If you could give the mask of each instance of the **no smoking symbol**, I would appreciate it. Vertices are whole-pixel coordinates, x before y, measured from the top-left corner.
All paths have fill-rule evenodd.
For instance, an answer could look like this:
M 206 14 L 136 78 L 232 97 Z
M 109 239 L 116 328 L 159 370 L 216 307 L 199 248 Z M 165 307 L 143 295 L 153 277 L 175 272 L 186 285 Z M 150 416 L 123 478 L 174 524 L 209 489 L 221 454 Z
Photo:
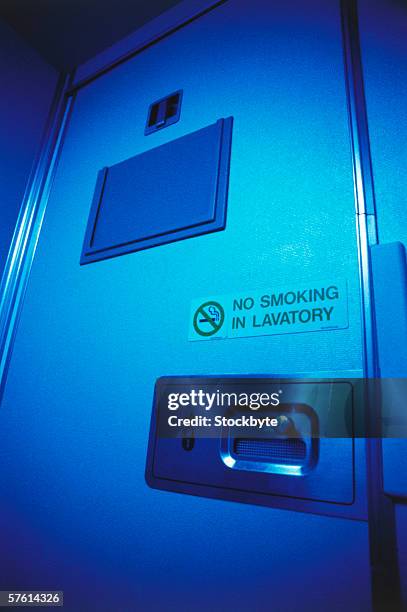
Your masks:
M 225 317 L 224 309 L 218 302 L 212 301 L 208 301 L 199 306 L 194 315 L 193 324 L 194 329 L 197 334 L 204 337 L 209 337 L 214 335 L 222 328 Z

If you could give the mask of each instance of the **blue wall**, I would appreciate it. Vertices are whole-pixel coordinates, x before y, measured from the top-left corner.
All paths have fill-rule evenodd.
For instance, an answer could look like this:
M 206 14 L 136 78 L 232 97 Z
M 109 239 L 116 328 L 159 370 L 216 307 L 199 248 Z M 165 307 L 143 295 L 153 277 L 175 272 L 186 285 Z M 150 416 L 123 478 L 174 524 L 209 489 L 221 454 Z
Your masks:
M 2 274 L 28 177 L 38 150 L 52 99 L 57 78 L 57 72 L 50 66 L 32 49 L 5 23 L 0 20 L 0 81 L 1 85 L 0 106 L 0 278 Z

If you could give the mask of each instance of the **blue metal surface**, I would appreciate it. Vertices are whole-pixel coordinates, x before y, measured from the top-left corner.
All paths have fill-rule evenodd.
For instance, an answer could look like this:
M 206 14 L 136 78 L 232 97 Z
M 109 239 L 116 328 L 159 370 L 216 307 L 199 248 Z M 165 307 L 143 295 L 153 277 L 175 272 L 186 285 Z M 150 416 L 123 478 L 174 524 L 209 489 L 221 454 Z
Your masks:
M 383 378 L 404 378 L 407 370 L 407 264 L 405 246 L 398 242 L 377 245 L 371 248 L 372 260 L 372 269 L 374 282 L 375 312 L 377 329 L 380 372 Z
M 41 57 L 22 40 L 9 25 L 0 20 L 0 70 L 2 85 L 2 93 L 0 97 L 0 202 L 1 212 L 0 235 L 0 279 L 3 274 L 20 208 L 30 176 L 39 152 L 58 77 L 57 72 L 43 61 Z
M 0 402 L 2 397 L 16 332 L 38 239 L 40 232 L 55 168 L 58 151 L 62 141 L 64 130 L 71 106 L 72 98 L 66 99 L 64 93 L 70 78 L 62 76 L 59 81 L 46 129 L 46 135 L 38 160 L 33 169 L 18 217 L 14 234 L 1 285 L 0 316 Z
M 372 378 L 379 376 L 379 359 L 377 341 L 377 329 L 375 313 L 371 248 L 377 243 L 378 233 L 373 174 L 360 43 L 358 12 L 358 4 L 352 0 L 341 0 L 342 12 L 345 62 L 349 105 L 349 113 L 354 174 L 360 268 L 361 294 L 361 314 L 363 334 L 363 367 L 365 377 Z M 368 439 L 366 441 L 368 510 L 369 520 L 369 541 L 372 572 L 372 590 L 373 608 L 375 612 L 382 612 L 388 608 L 398 611 L 400 604 L 400 580 L 398 566 L 396 533 L 393 502 L 385 495 L 383 487 L 383 457 L 382 440 L 374 434 L 376 428 L 382 417 L 380 403 L 375 399 L 376 388 L 367 384 L 366 389 L 366 426 Z
M 138 29 L 77 67 L 74 75 L 73 90 L 85 86 L 94 79 L 99 77 L 118 65 L 127 61 L 150 46 L 156 44 L 179 29 L 185 27 L 208 12 L 224 4 L 227 0 L 181 0 L 170 9 L 161 14 L 156 18 L 146 22 L 144 26 Z
M 196 436 L 194 448 L 186 453 L 179 438 L 170 436 L 166 426 L 168 414 L 168 394 L 172 392 L 188 392 L 192 389 L 214 391 L 218 388 L 229 393 L 238 390 L 263 392 L 274 378 L 225 378 L 216 376 L 203 378 L 174 377 L 157 380 L 155 398 L 152 415 L 146 472 L 147 482 L 154 488 L 256 504 L 292 508 L 334 515 L 364 518 L 360 503 L 351 508 L 355 501 L 355 464 L 360 464 L 360 457 L 355 458 L 353 432 L 344 432 L 346 415 L 352 424 L 354 411 L 359 408 L 351 382 L 305 381 L 283 380 L 278 383 L 284 391 L 282 403 L 276 408 L 269 408 L 256 414 L 289 415 L 296 422 L 311 455 L 303 469 L 291 462 L 290 471 L 286 466 L 264 463 L 255 470 L 229 450 L 235 434 L 226 428 L 210 430 L 208 437 Z M 343 422 L 343 428 L 338 428 L 331 437 L 326 438 L 333 412 L 337 423 Z M 230 417 L 240 414 L 237 408 L 221 408 L 218 413 Z M 188 407 L 187 414 L 200 415 L 201 409 Z M 311 501 L 329 502 L 318 505 Z M 338 504 L 349 505 L 346 509 Z
M 233 119 L 220 119 L 214 124 L 174 140 L 114 165 L 99 172 L 86 230 L 81 260 L 83 264 L 167 243 L 224 229 L 226 222 L 226 211 L 230 164 L 231 141 Z
M 382 378 L 390 379 L 385 381 L 385 388 L 387 400 L 384 421 L 385 426 L 394 426 L 397 433 L 397 421 L 401 418 L 398 414 L 400 403 L 404 403 L 405 399 L 400 393 L 395 385 L 392 393 L 392 379 L 405 378 L 407 367 L 407 266 L 405 247 L 400 243 L 391 243 L 376 246 L 372 248 L 372 258 L 374 281 L 376 319 L 377 323 L 379 357 Z M 384 488 L 387 494 L 402 497 L 407 497 L 407 439 L 390 438 L 382 440 L 383 450 L 383 472 Z
M 81 89 L 76 99 L 38 245 L 15 345 L 2 407 L 0 434 L 2 508 L 0 517 L 3 534 L 0 582 L 6 586 L 65 588 L 65 608 L 71 612 L 90 611 L 97 596 L 98 611 L 219 610 L 269 610 L 271 601 L 276 610 L 296 611 L 300 600 L 305 610 L 338 612 L 370 610 L 368 539 L 366 523 L 150 490 L 143 478 L 154 383 L 160 375 L 223 373 L 238 374 L 353 371 L 357 376 L 362 370 L 358 257 L 355 235 L 353 183 L 344 79 L 339 8 L 337 2 L 321 0 L 278 2 L 230 0 Z M 159 146 L 231 115 L 235 116 L 227 230 L 80 267 L 78 260 L 97 171 L 145 151 L 150 138 Z M 349 328 L 341 330 L 203 342 L 187 341 L 190 301 L 198 296 L 283 286 L 290 282 L 314 281 L 334 276 L 349 281 Z M 146 107 L 154 100 L 183 87 L 183 113 L 179 123 L 146 139 L 143 133 Z
M 401 245 L 397 248 L 394 242 L 407 245 L 407 221 L 405 204 L 406 178 L 403 169 L 407 162 L 407 132 L 405 128 L 407 117 L 405 101 L 407 93 L 407 12 L 405 3 L 382 0 L 359 0 L 359 13 L 365 86 L 375 187 L 379 239 L 382 244 L 382 255 L 388 259 L 389 268 L 384 271 L 384 259 L 380 276 L 385 285 L 380 290 L 379 314 L 383 328 L 378 330 L 381 343 L 383 375 L 406 377 L 405 347 L 406 343 L 404 297 L 405 267 Z M 405 495 L 406 483 L 404 476 L 406 463 L 406 444 L 404 439 L 383 440 L 384 484 L 388 493 Z M 406 528 L 406 514 L 404 509 L 396 510 L 399 554 L 402 559 L 402 584 L 404 591 L 404 605 L 407 606 L 407 567 L 405 563 L 407 547 Z M 386 306 L 390 314 L 386 318 Z M 389 339 L 384 338 L 387 330 Z

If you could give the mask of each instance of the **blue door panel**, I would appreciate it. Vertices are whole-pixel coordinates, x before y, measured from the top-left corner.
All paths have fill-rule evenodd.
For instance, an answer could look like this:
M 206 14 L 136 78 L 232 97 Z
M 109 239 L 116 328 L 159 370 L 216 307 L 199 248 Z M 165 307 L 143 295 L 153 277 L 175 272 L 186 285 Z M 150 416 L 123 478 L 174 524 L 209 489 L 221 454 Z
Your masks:
M 97 610 L 262 610 L 295 611 L 302 600 L 309 610 L 370 610 L 367 524 L 153 490 L 146 487 L 144 472 L 155 381 L 161 376 L 323 373 L 336 371 L 361 372 L 360 306 L 353 188 L 338 2 L 323 0 L 299 1 L 231 0 L 89 84 L 77 94 L 44 221 L 16 339 L 0 419 L 1 488 L 4 493 L 1 520 L 10 536 L 4 544 L 0 574 L 8 586 L 24 577 L 24 589 L 39 584 L 64 588 L 67 611 L 90 610 L 92 588 L 103 602 Z M 229 117 L 234 117 L 227 222 L 226 229 L 80 267 L 79 260 L 98 171 Z M 198 297 L 283 287 L 290 283 L 330 279 L 348 282 L 348 329 L 200 342 L 188 341 L 190 303 Z M 180 88 L 183 92 L 182 114 L 178 122 L 145 137 L 145 121 L 151 103 Z

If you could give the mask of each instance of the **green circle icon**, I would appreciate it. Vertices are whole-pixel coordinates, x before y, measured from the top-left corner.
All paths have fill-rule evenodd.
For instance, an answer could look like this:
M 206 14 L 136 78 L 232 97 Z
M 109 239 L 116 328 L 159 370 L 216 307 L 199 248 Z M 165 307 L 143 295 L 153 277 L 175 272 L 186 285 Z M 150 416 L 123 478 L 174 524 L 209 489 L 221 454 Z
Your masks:
M 204 337 L 209 337 L 214 335 L 222 328 L 225 318 L 224 308 L 218 302 L 212 301 L 208 301 L 199 306 L 194 315 L 193 324 L 194 329 L 197 334 Z

